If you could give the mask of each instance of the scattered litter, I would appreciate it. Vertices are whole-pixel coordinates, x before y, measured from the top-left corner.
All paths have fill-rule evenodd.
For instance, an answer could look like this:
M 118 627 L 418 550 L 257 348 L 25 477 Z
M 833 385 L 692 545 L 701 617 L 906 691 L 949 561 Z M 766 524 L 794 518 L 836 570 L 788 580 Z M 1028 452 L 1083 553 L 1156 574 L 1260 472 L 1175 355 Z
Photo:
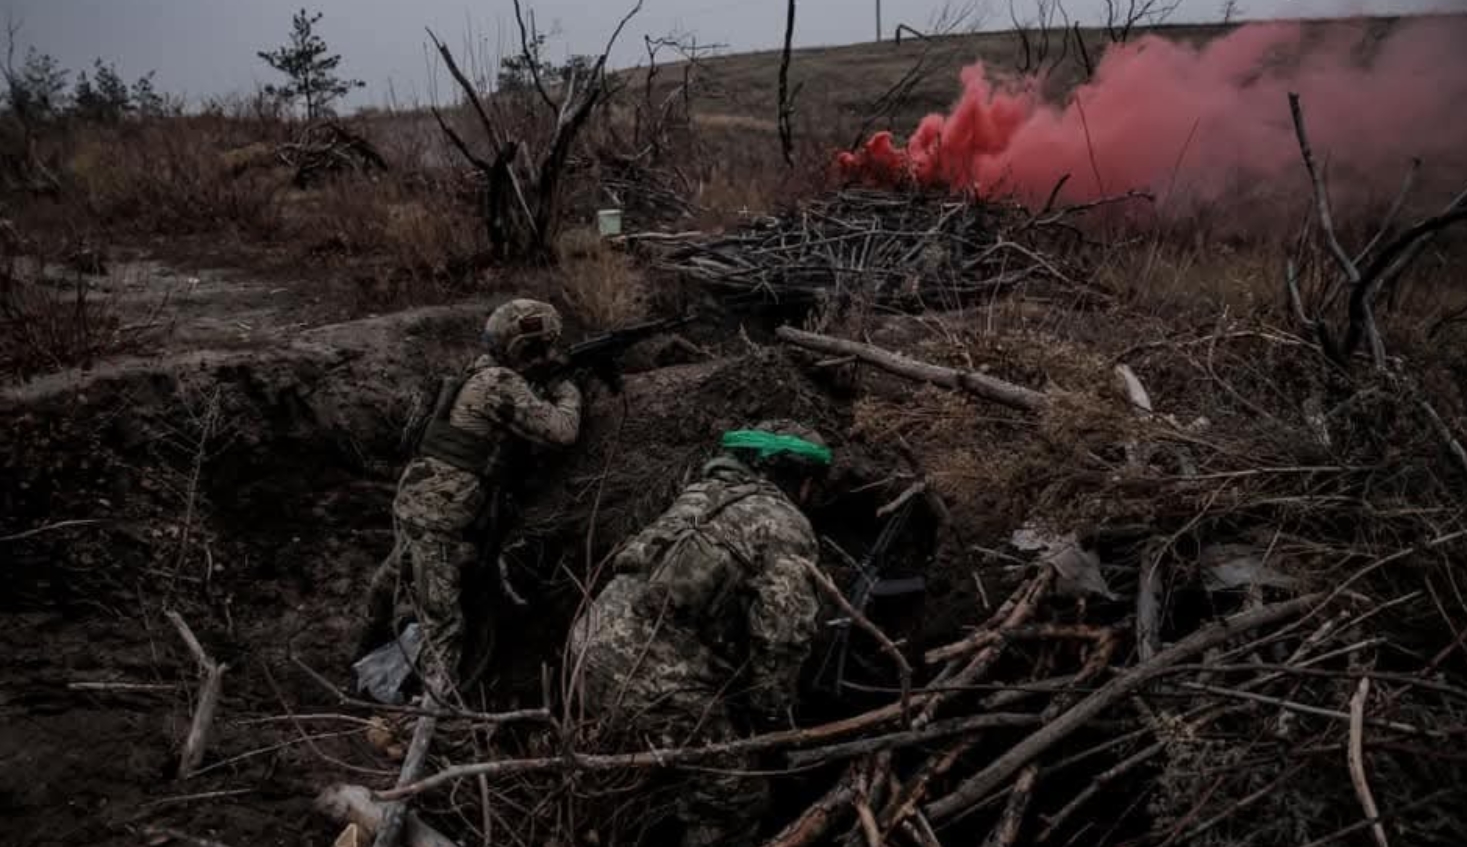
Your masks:
M 415 621 L 406 627 L 396 640 L 376 649 L 355 663 L 353 669 L 357 677 L 357 692 L 367 694 L 379 702 L 391 705 L 402 705 L 405 701 L 401 689 L 413 672 L 422 646 L 421 630 Z
M 1055 569 L 1059 576 L 1057 588 L 1065 595 L 1098 595 L 1110 600 L 1119 600 L 1120 596 L 1111 591 L 1102 574 L 1100 558 L 1095 553 L 1083 549 L 1073 533 L 1057 536 L 1038 529 L 1030 523 L 1012 533 L 1010 545 L 1025 552 L 1040 552 L 1039 560 Z
M 1207 547 L 1201 551 L 1200 560 L 1204 570 L 1205 582 L 1208 590 L 1229 590 L 1248 587 L 1268 587 L 1285 589 L 1295 587 L 1297 581 L 1266 564 L 1259 549 L 1248 545 L 1224 544 Z

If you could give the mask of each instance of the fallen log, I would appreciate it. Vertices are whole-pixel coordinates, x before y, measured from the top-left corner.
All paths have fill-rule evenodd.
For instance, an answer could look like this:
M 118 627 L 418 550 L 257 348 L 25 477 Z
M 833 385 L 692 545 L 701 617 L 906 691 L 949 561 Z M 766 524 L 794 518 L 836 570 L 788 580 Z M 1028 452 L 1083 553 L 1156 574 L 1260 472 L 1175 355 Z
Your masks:
M 934 822 L 950 818 L 981 800 L 1038 757 L 1113 705 L 1164 673 L 1172 666 L 1253 629 L 1282 621 L 1312 609 L 1326 596 L 1317 593 L 1237 614 L 1199 630 L 1151 659 L 1119 675 L 1001 756 L 980 772 L 962 783 L 951 793 L 927 806 L 927 814 Z
M 811 333 L 785 326 L 776 330 L 777 337 L 789 344 L 833 356 L 849 356 L 906 379 L 953 389 L 963 390 L 974 395 L 1021 411 L 1039 412 L 1049 404 L 1049 398 L 1043 393 L 980 373 L 958 370 L 921 361 L 865 343 Z
M 376 833 L 387 813 L 386 805 L 372 799 L 370 789 L 363 786 L 339 784 L 326 787 L 315 800 L 316 809 L 343 824 L 355 824 L 367 833 Z M 456 843 L 419 819 L 415 814 L 409 811 L 405 816 L 402 831 L 403 843 L 410 847 L 459 847 Z

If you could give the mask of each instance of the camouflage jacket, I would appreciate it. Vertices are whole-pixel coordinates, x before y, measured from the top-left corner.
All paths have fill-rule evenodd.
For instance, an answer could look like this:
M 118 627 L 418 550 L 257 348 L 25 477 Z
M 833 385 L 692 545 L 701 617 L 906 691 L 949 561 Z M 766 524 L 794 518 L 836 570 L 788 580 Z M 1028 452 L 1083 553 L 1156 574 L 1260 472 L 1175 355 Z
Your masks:
M 805 567 L 818 558 L 818 542 L 808 519 L 780 489 L 732 458 L 719 458 L 705 465 L 703 478 L 684 489 L 668 510 L 624 546 L 613 562 L 620 574 L 639 576 L 645 584 L 634 607 L 637 614 L 693 636 L 730 670 L 747 667 L 747 701 L 756 711 L 771 716 L 789 705 L 797 690 L 800 669 L 809 653 L 809 642 L 817 626 L 818 594 Z
M 410 462 L 401 476 L 393 509 L 397 519 L 431 530 L 454 534 L 466 528 L 484 506 L 495 469 L 502 469 L 508 451 L 529 445 L 570 446 L 579 436 L 582 397 L 575 384 L 568 381 L 557 384 L 544 399 L 517 371 L 498 365 L 490 356 L 481 356 L 469 367 L 469 373 L 449 413 L 449 421 L 455 428 L 480 436 L 490 443 L 490 453 L 497 458 L 488 464 L 489 474 L 482 475 L 458 468 L 436 458 L 421 455 Z

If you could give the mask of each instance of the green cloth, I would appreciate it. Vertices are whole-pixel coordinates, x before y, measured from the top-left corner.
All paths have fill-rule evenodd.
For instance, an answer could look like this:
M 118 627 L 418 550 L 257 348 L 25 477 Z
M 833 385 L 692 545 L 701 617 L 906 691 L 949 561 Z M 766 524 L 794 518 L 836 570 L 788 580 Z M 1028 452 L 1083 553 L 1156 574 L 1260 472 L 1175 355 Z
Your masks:
M 735 430 L 725 432 L 722 438 L 722 446 L 727 449 L 749 449 L 757 451 L 760 458 L 766 458 L 781 453 L 788 453 L 826 465 L 831 464 L 832 454 L 828 448 L 791 435 L 782 435 L 756 430 Z

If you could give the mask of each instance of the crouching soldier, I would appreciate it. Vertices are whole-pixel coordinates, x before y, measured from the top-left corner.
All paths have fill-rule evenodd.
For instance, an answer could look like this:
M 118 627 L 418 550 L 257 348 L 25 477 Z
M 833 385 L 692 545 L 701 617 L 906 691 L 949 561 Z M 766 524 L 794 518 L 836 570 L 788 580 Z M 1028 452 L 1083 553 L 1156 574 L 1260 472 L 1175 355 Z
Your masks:
M 701 479 L 688 486 L 662 516 L 623 546 L 613 560 L 615 576 L 572 627 L 567 661 L 581 667 L 580 691 L 586 707 L 604 721 L 658 745 L 672 747 L 728 741 L 744 732 L 789 726 L 801 669 L 817 624 L 818 594 L 806 568 L 818 558 L 818 540 L 801 508 L 828 467 L 831 454 L 818 434 L 792 421 L 771 421 L 723 435 L 723 454 L 704 465 Z M 676 812 L 685 825 L 684 845 L 736 844 L 752 837 L 766 806 L 768 786 L 762 779 L 735 774 L 755 770 L 753 759 L 732 754 L 689 773 Z
M 532 445 L 570 446 L 578 439 L 582 402 L 578 388 L 569 380 L 550 385 L 543 396 L 522 374 L 555 356 L 563 322 L 552 305 L 518 298 L 497 308 L 488 318 L 482 335 L 488 352 L 477 359 L 457 383 L 449 382 L 417 451 L 401 476 L 393 506 L 397 549 L 373 576 L 361 651 L 392 639 L 397 585 L 410 580 L 420 626 L 424 634 L 424 675 L 433 691 L 458 682 L 465 630 L 464 590 L 466 579 L 472 584 L 486 538 L 502 535 L 503 527 L 483 528 L 485 514 L 492 520 L 512 462 L 527 454 Z M 470 604 L 485 598 L 467 597 Z

